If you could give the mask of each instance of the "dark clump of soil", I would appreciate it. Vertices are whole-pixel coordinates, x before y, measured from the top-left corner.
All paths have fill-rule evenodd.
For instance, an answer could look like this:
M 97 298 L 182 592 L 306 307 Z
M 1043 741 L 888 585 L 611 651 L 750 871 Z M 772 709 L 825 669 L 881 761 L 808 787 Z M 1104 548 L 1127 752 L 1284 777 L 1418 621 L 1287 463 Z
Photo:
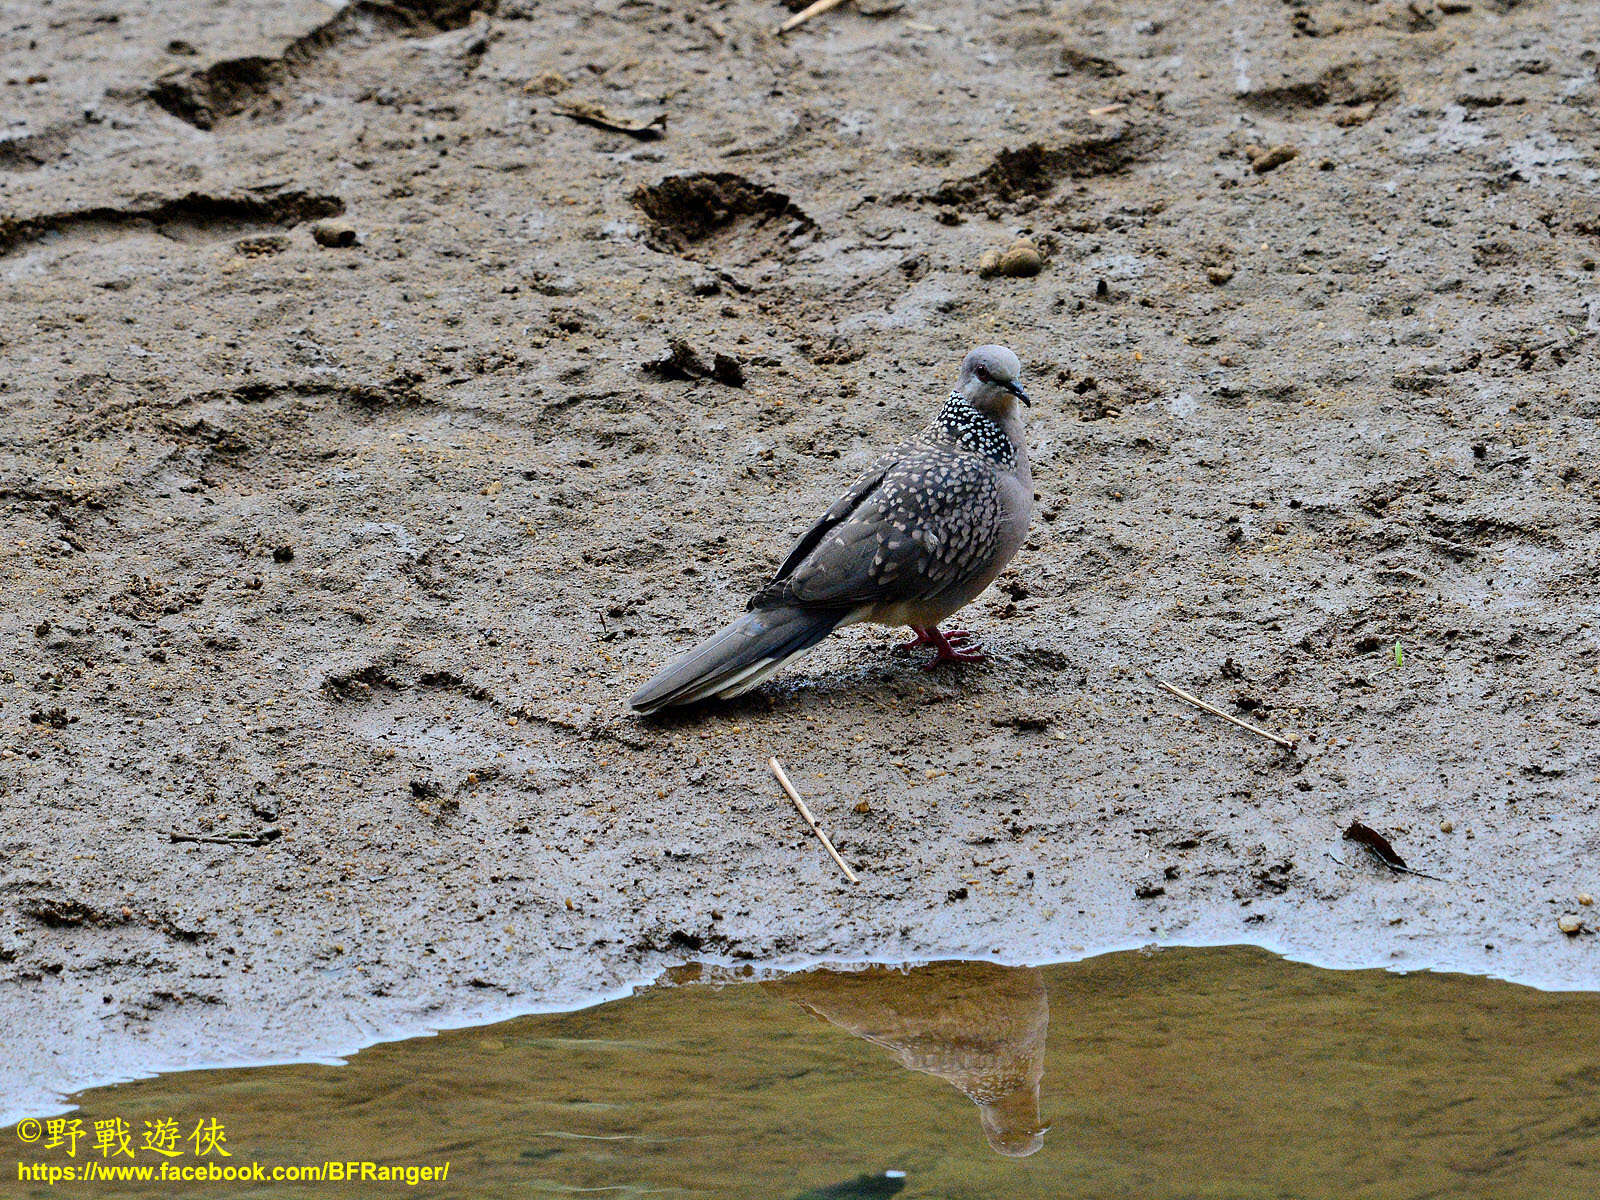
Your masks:
M 1100 78 L 1113 78 L 1124 74 L 1123 69 L 1112 60 L 1085 52 L 1075 47 L 1069 46 L 1062 48 L 1058 54 L 1055 75 L 1085 75 Z
M 128 918 L 102 910 L 73 899 L 53 897 L 37 897 L 23 902 L 19 907 L 24 915 L 43 925 L 54 928 L 64 928 L 84 926 L 97 926 L 106 927 L 126 923 Z
M 708 367 L 688 343 L 680 339 L 673 339 L 664 355 L 643 364 L 643 370 L 664 379 L 681 380 L 708 378 L 732 387 L 744 387 L 746 379 L 742 364 L 733 356 L 719 352 L 714 353 L 712 364 Z

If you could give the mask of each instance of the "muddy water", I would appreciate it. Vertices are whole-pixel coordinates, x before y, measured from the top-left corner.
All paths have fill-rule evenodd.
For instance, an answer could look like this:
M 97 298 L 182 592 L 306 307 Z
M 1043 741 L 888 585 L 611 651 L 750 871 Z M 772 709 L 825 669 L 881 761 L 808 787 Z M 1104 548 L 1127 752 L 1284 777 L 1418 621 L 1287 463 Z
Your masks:
M 1042 969 L 945 962 L 908 969 L 822 970 L 759 980 L 693 967 L 619 1002 L 374 1047 L 345 1064 L 192 1072 L 87 1092 L 78 1097 L 86 1129 L 94 1119 L 221 1121 L 236 1163 L 295 1164 L 348 1159 L 451 1166 L 445 1183 L 230 1187 L 188 1194 L 245 1195 L 615 1196 L 1262 1197 L 1576 1197 L 1600 1194 L 1600 994 L 1542 992 L 1468 976 L 1323 971 L 1242 947 L 1131 952 Z M 170 1190 L 103 1185 L 95 1193 L 170 1195 Z M 17 1194 L 48 1195 L 42 1184 L 21 1184 Z M 41 1150 L 23 1161 L 69 1161 Z

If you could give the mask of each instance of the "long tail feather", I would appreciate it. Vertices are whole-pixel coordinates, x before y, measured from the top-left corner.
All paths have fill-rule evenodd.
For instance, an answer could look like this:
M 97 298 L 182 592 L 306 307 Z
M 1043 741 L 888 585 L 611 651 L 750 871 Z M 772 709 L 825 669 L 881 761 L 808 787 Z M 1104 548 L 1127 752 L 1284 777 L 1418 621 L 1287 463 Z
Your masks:
M 819 643 L 845 619 L 846 613 L 808 611 L 790 606 L 750 611 L 667 666 L 630 699 L 630 707 L 641 713 L 650 713 L 666 707 L 690 704 L 713 697 L 738 695 L 762 682 L 787 662 Z

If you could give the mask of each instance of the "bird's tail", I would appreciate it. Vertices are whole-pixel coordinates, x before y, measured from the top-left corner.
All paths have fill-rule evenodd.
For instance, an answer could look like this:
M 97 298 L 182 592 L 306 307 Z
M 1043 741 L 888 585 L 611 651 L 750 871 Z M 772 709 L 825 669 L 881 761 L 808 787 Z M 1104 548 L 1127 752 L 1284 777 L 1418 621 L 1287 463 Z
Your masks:
M 629 699 L 630 707 L 643 714 L 666 707 L 690 704 L 711 697 L 734 697 L 758 685 L 791 660 L 816 645 L 846 619 L 847 612 L 819 612 L 784 606 L 750 611 L 667 666 Z

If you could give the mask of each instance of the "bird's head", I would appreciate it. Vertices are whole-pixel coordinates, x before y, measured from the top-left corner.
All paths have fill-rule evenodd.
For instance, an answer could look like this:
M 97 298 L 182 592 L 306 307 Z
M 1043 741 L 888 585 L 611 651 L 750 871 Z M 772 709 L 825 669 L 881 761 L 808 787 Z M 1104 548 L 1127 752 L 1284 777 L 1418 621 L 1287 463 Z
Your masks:
M 984 345 L 969 352 L 963 361 L 957 383 L 957 390 L 972 407 L 995 416 L 1014 414 L 1018 401 L 1027 406 L 1032 403 L 1020 384 L 1021 364 L 1016 355 L 1006 347 L 997 345 Z
M 1050 1128 L 1039 1120 L 1039 1083 L 1019 1082 L 1013 1090 L 997 1099 L 979 1103 L 980 1121 L 985 1137 L 992 1149 L 1008 1157 L 1027 1157 L 1037 1152 L 1044 1145 L 1044 1136 Z

